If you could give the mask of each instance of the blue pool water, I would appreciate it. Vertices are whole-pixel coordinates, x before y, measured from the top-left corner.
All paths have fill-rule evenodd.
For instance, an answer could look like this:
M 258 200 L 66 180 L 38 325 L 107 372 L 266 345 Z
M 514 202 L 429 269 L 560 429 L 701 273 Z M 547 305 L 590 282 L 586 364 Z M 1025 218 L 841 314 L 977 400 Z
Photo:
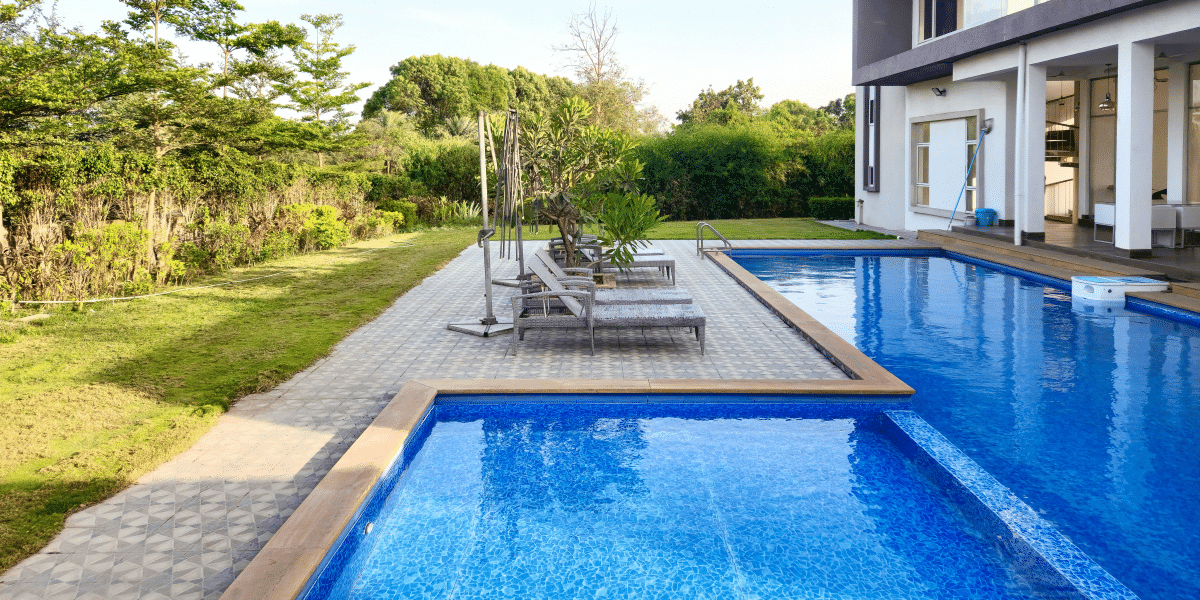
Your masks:
M 1110 312 L 1073 304 L 1068 291 L 972 264 L 935 256 L 735 256 L 737 262 L 917 390 L 912 408 L 1145 600 L 1200 598 L 1200 385 L 1200 327 L 1120 309 Z
M 941 492 L 924 479 L 881 429 L 883 418 L 879 405 L 777 404 L 700 405 L 696 404 L 437 404 L 417 450 L 357 551 L 346 556 L 340 578 L 320 585 L 334 597 L 375 598 L 1027 598 L 1031 595 L 988 539 L 967 525 Z

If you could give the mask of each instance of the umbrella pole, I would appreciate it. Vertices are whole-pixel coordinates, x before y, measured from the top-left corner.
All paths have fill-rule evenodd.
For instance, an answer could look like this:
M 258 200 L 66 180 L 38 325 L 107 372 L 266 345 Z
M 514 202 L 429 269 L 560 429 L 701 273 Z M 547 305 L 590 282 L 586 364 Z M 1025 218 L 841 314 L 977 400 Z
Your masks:
M 479 111 L 478 116 L 482 219 L 482 228 L 479 233 L 478 245 L 483 249 L 484 265 L 486 316 L 474 322 L 451 323 L 446 326 L 450 330 L 482 337 L 486 337 L 512 331 L 513 325 L 511 321 L 502 322 L 493 314 L 490 250 L 489 240 L 495 231 L 489 228 L 487 177 L 484 134 L 485 136 L 485 112 Z

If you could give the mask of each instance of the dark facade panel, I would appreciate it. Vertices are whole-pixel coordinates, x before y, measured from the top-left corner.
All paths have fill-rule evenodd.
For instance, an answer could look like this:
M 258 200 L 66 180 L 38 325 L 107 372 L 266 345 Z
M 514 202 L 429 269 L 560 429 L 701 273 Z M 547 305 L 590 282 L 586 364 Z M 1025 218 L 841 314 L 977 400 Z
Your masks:
M 952 74 L 952 62 L 972 55 L 1003 47 L 1017 42 L 1144 6 L 1172 0 L 1053 0 L 947 36 L 886 56 L 862 53 L 860 36 L 876 35 L 875 22 L 858 22 L 858 16 L 877 14 L 870 5 L 888 7 L 896 5 L 898 0 L 856 0 L 854 32 L 855 63 L 853 85 L 905 85 Z M 911 0 L 908 21 L 892 22 L 891 27 L 911 41 Z M 872 62 L 864 62 L 870 58 L 877 58 Z
M 853 65 L 856 69 L 902 53 L 912 48 L 911 26 L 913 7 L 913 0 L 854 0 L 854 26 Z

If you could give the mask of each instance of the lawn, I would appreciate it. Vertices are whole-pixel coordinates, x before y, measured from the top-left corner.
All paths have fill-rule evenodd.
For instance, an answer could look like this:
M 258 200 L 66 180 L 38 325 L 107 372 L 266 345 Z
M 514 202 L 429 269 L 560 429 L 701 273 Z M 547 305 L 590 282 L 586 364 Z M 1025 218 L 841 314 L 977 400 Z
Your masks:
M 346 335 L 380 313 L 398 297 L 460 253 L 476 236 L 475 231 L 459 229 L 392 236 L 325 252 L 286 259 L 192 283 L 202 285 L 299 269 L 274 278 L 124 302 L 20 310 L 0 324 L 0 411 L 0 543 L 0 571 L 49 543 L 72 511 L 104 499 L 194 443 L 239 396 L 271 388 L 323 356 Z M 15 329 L 15 318 L 41 310 L 52 317 Z
M 791 239 L 892 239 L 888 236 L 869 231 L 851 231 L 823 224 L 809 218 L 776 218 L 772 219 L 716 220 L 707 222 L 729 240 Z M 659 240 L 696 239 L 696 221 L 673 221 L 659 224 L 648 233 L 648 239 Z M 525 232 L 524 239 L 548 239 L 558 236 L 557 229 L 551 226 L 541 226 L 538 233 Z M 710 231 L 705 231 L 705 239 L 717 239 Z

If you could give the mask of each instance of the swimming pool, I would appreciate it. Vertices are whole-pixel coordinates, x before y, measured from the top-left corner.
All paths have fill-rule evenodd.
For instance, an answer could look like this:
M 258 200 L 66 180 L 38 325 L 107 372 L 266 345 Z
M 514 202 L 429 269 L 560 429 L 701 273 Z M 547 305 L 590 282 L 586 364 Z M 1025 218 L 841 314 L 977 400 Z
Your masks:
M 1103 597 L 1130 598 L 1128 593 L 910 411 L 872 403 L 779 403 L 742 397 L 737 404 L 712 404 L 722 398 L 660 398 L 658 403 L 616 399 L 616 403 L 564 404 L 556 397 L 526 399 L 516 404 L 479 397 L 441 401 L 432 406 L 405 453 L 386 475 L 301 597 L 310 598 L 592 597 L 783 598 L 801 597 L 910 598 L 1030 598 L 1050 587 L 1062 593 L 1065 576 Z M 1074 572 L 1063 575 L 1037 556 L 1047 556 Z M 1002 553 L 1019 563 L 1016 573 Z
M 906 256 L 854 256 L 800 252 L 780 253 L 740 251 L 730 254 L 742 266 L 917 390 L 912 408 L 1144 599 L 1200 598 L 1200 444 L 1195 443 L 1200 412 L 1200 329 L 1195 324 L 1152 316 L 1138 310 L 1147 304 L 1131 301 L 1133 310 L 1101 311 L 1073 305 L 1068 291 L 1046 278 L 1018 277 L 982 264 L 949 259 L 941 253 L 910 253 Z

